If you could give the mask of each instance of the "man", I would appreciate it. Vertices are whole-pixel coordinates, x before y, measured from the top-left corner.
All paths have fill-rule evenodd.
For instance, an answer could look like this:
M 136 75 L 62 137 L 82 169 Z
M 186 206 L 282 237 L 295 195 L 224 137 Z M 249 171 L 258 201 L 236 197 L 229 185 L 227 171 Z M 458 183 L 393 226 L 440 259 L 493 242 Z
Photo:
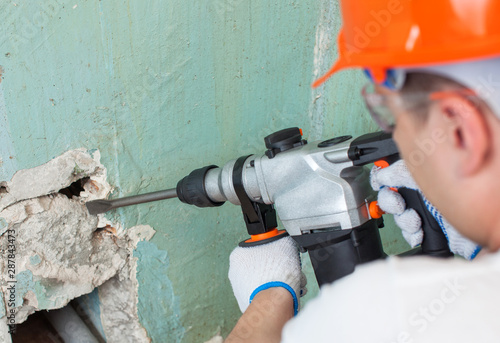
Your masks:
M 232 255 L 229 275 L 235 295 L 244 314 L 226 342 L 464 342 L 498 342 L 500 338 L 500 252 L 500 172 L 500 21 L 496 18 L 500 10 L 500 0 L 426 0 L 412 1 L 380 0 L 364 1 L 342 0 L 343 28 L 339 36 L 339 59 L 330 71 L 314 84 L 319 85 L 337 71 L 350 67 L 364 68 L 370 80 L 362 93 L 370 113 L 383 129 L 392 132 L 404 161 L 382 170 L 372 170 L 372 186 L 379 191 L 379 203 L 383 209 L 396 215 L 396 220 L 411 245 L 419 244 L 422 238 L 419 219 L 411 210 L 405 209 L 404 201 L 390 187 L 420 187 L 429 203 L 429 208 L 440 223 L 454 252 L 472 260 L 480 249 L 471 240 L 488 251 L 471 262 L 459 259 L 440 260 L 422 257 L 404 258 L 393 257 L 358 267 L 355 273 L 323 288 L 321 294 L 285 325 L 298 309 L 298 298 L 304 288 L 297 251 L 290 237 L 260 247 L 235 249 Z

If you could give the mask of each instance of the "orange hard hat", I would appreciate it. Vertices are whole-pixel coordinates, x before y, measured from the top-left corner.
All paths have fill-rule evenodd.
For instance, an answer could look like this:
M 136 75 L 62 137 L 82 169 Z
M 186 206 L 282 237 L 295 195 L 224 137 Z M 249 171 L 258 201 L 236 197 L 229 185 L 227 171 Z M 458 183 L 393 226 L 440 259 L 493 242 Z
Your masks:
M 356 67 L 368 69 L 375 81 L 382 82 L 388 69 L 414 67 L 475 60 L 500 56 L 500 0 L 368 0 L 364 1 L 350 0 L 341 0 L 343 26 L 339 34 L 338 41 L 339 58 L 327 73 L 313 83 L 313 87 L 319 86 L 333 74 L 342 69 Z

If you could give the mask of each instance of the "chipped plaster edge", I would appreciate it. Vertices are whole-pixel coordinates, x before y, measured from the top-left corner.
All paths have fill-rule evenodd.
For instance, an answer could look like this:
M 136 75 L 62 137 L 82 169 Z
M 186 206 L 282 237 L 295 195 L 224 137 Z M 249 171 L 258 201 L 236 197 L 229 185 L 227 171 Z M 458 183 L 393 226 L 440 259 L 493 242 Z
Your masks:
M 138 300 L 139 284 L 136 277 L 137 271 L 137 264 L 138 258 L 133 256 L 133 252 L 140 241 L 148 241 L 153 237 L 156 232 L 150 225 L 138 225 L 126 230 L 126 234 L 129 243 L 128 247 L 129 257 L 127 263 L 119 274 L 99 287 L 98 287 L 101 306 L 101 321 L 105 335 L 109 343 L 118 342 L 122 342 L 132 334 L 135 343 L 147 343 L 151 342 L 146 330 L 140 322 L 138 315 Z M 116 330 L 116 327 L 123 327 L 120 318 L 116 318 L 116 323 L 113 323 L 115 311 L 123 311 L 118 300 L 114 300 L 114 296 L 124 297 L 129 300 L 121 306 L 127 306 L 127 313 L 132 316 L 129 320 L 127 327 L 122 330 Z M 118 289 L 118 293 L 114 292 Z

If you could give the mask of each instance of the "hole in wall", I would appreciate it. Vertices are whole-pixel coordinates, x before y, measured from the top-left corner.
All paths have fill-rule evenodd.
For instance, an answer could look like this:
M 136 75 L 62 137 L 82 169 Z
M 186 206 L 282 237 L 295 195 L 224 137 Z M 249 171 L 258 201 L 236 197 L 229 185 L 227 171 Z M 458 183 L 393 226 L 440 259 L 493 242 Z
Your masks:
M 90 318 L 88 314 L 79 303 L 80 298 L 75 298 L 68 305 L 58 310 L 46 311 L 38 311 L 28 317 L 26 321 L 16 326 L 16 332 L 12 337 L 13 343 L 56 343 L 75 342 L 104 343 L 105 340 Z
M 16 274 L 25 282 L 39 282 L 46 290 L 30 292 L 30 299 L 26 298 L 22 305 L 15 308 L 17 315 L 16 333 L 12 335 L 13 342 L 60 342 L 51 327 L 62 337 L 62 341 L 71 341 L 64 338 L 65 329 L 59 330 L 47 317 L 71 306 L 56 310 L 44 311 L 60 307 L 75 297 L 83 302 L 81 294 L 87 294 L 98 285 L 99 293 L 92 298 L 89 314 L 102 336 L 113 342 L 131 341 L 143 343 L 149 342 L 146 330 L 141 326 L 137 313 L 138 285 L 133 272 L 137 266 L 135 260 L 130 258 L 137 243 L 142 240 L 149 240 L 155 232 L 151 227 L 144 225 L 125 229 L 118 223 L 112 223 L 104 217 L 90 216 L 83 202 L 106 197 L 112 188 L 106 181 L 106 170 L 98 160 L 99 154 L 95 152 L 95 157 L 82 150 L 71 150 L 40 166 L 18 171 L 9 182 L 0 182 L 0 217 L 4 218 L 7 225 L 16 227 L 16 242 L 22 243 L 16 249 L 17 267 Z M 41 338 L 43 334 L 35 334 L 34 340 L 21 336 L 36 330 L 30 325 L 32 316 L 49 336 L 49 340 Z M 45 303 L 39 303 L 36 298 L 46 291 L 55 296 Z M 7 245 L 8 235 L 0 235 L 0 246 Z M 122 298 L 132 299 L 124 305 Z M 4 333 L 0 332 L 0 342 Z
M 75 342 L 104 343 L 105 340 L 88 315 L 79 302 L 80 298 L 75 298 L 66 306 L 58 310 L 46 311 L 47 310 L 38 311 L 28 317 L 26 321 L 16 326 L 16 333 L 12 335 L 12 343 L 56 343 Z
M 12 343 L 63 343 L 64 342 L 55 329 L 50 323 L 43 313 L 47 311 L 38 311 L 28 317 L 28 319 L 24 323 L 16 325 L 16 333 L 12 335 Z
M 90 177 L 84 177 L 84 178 L 77 180 L 69 185 L 68 187 L 61 189 L 60 189 L 58 193 L 60 193 L 66 196 L 71 199 L 76 196 L 80 196 L 80 193 L 85 191 L 84 186 L 90 179 Z
M 99 234 L 108 233 L 115 235 L 117 234 L 117 229 L 108 224 L 107 223 L 104 227 L 100 227 L 96 228 L 94 232 L 94 236 Z
M 98 227 L 94 232 L 94 234 L 98 234 L 101 233 L 106 230 L 105 227 Z

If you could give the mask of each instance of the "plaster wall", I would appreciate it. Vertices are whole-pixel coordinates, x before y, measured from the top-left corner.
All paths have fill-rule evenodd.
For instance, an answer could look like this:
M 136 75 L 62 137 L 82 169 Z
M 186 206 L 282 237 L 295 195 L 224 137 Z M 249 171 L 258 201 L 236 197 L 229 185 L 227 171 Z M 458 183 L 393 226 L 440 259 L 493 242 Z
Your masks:
M 334 1 L 262 0 L 149 1 L 131 0 L 31 0 L 0 2 L 0 81 L 0 181 L 9 181 L 16 171 L 40 165 L 69 150 L 83 147 L 88 150 L 98 149 L 115 197 L 130 195 L 173 187 L 178 180 L 194 169 L 209 164 L 220 164 L 242 155 L 264 151 L 263 136 L 289 126 L 300 126 L 309 140 L 374 131 L 376 127 L 366 114 L 358 93 L 365 79 L 358 71 L 345 71 L 318 90 L 310 90 L 310 83 L 333 62 L 336 50 L 334 42 L 340 24 L 338 4 Z M 227 278 L 229 252 L 246 236 L 239 209 L 229 204 L 216 209 L 201 209 L 181 204 L 175 199 L 116 210 L 106 215 L 108 219 L 124 228 L 142 224 L 151 226 L 157 232 L 151 240 L 139 242 L 133 256 L 137 258 L 136 276 L 138 284 L 137 312 L 140 322 L 153 342 L 204 342 L 219 333 L 226 335 L 240 315 Z M 396 230 L 391 225 L 383 231 L 385 245 L 389 252 L 398 252 L 407 248 Z M 310 268 L 306 266 L 310 284 L 314 283 Z M 318 291 L 311 286 L 308 298 Z

